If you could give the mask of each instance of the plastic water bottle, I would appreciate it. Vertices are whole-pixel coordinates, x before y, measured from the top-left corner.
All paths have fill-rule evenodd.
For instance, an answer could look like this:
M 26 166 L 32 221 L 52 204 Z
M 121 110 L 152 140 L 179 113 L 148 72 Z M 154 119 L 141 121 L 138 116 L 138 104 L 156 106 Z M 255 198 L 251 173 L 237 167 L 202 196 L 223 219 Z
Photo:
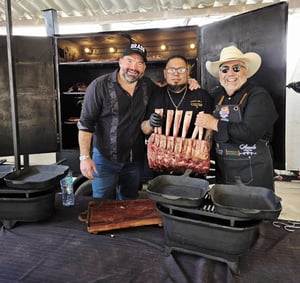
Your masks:
M 70 170 L 67 175 L 62 179 L 61 179 L 60 183 L 61 187 L 62 203 L 65 206 L 73 206 L 75 202 L 75 197 L 73 187 L 73 180 L 72 173 Z

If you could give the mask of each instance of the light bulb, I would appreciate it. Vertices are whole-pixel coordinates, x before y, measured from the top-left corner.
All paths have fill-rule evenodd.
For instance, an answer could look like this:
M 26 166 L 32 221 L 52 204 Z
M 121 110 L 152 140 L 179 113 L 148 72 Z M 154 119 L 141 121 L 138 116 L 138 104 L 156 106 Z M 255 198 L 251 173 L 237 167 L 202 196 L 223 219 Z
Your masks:
M 190 49 L 195 49 L 196 48 L 196 44 L 194 43 L 192 43 L 189 45 Z
M 84 50 L 85 53 L 90 54 L 92 53 L 91 49 L 87 47 L 85 47 Z
M 167 50 L 167 46 L 164 44 L 163 43 L 160 47 L 160 48 L 162 51 L 166 51 Z

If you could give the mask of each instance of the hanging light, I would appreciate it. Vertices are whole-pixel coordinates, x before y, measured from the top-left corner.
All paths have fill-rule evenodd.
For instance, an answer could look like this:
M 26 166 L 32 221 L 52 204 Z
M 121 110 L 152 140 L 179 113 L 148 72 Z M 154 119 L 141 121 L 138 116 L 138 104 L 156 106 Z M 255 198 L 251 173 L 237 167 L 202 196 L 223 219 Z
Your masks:
M 160 48 L 162 51 L 166 51 L 168 49 L 167 45 L 163 44 L 160 46 Z
M 116 48 L 112 46 L 113 47 L 109 47 L 108 51 L 109 49 L 109 53 L 116 53 L 117 49 Z
M 85 46 L 84 51 L 85 53 L 90 55 L 91 53 L 92 55 L 92 50 L 90 48 L 86 47 Z
M 196 44 L 194 43 L 190 43 L 189 48 L 191 49 L 195 49 L 196 48 Z

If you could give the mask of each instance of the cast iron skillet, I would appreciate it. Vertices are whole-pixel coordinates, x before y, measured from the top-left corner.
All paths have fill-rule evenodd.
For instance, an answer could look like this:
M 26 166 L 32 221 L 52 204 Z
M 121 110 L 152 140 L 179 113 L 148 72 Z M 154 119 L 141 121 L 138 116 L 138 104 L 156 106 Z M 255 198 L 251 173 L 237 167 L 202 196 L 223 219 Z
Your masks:
M 14 165 L 2 165 L 1 163 L 0 168 L 0 184 L 4 183 L 4 177 L 10 173 L 14 171 L 15 167 Z
M 30 166 L 26 168 L 12 172 L 5 176 L 4 179 L 8 187 L 24 189 L 29 189 L 27 188 L 36 189 L 44 189 L 58 184 L 60 179 L 64 177 L 67 173 L 70 167 L 66 165 L 54 165 L 42 165 Z
M 275 195 L 273 191 L 269 189 L 261 187 L 247 186 L 242 184 L 232 185 L 228 185 L 218 184 L 213 186 L 211 190 L 210 189 L 208 193 L 212 200 L 216 212 L 225 215 L 245 218 L 256 219 L 276 219 L 278 218 L 282 208 L 281 205 L 281 198 Z
M 205 180 L 196 178 L 189 177 L 192 171 L 188 169 L 184 174 L 180 176 L 168 175 L 162 175 L 150 180 L 146 189 L 147 194 L 149 198 L 156 202 L 175 205 L 187 207 L 197 207 L 201 205 L 205 195 L 209 188 L 209 182 Z

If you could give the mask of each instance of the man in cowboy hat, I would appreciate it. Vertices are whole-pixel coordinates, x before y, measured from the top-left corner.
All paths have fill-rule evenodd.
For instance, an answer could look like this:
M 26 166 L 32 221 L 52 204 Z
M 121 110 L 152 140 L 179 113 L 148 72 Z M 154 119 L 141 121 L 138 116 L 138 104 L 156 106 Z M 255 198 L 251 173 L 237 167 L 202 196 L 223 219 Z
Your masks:
M 273 162 L 269 143 L 271 140 L 273 132 L 273 126 L 278 117 L 273 101 L 269 93 L 263 88 L 247 80 L 259 70 L 261 63 L 261 56 L 253 52 L 244 53 L 235 46 L 230 46 L 222 49 L 219 60 L 214 62 L 206 61 L 206 68 L 211 75 L 219 79 L 221 85 L 214 94 L 215 108 L 213 115 L 203 113 L 199 114 L 196 120 L 196 125 L 202 127 L 214 130 L 216 173 L 216 183 L 229 184 L 235 184 L 238 177 L 245 185 L 265 187 L 274 190 L 273 171 Z

